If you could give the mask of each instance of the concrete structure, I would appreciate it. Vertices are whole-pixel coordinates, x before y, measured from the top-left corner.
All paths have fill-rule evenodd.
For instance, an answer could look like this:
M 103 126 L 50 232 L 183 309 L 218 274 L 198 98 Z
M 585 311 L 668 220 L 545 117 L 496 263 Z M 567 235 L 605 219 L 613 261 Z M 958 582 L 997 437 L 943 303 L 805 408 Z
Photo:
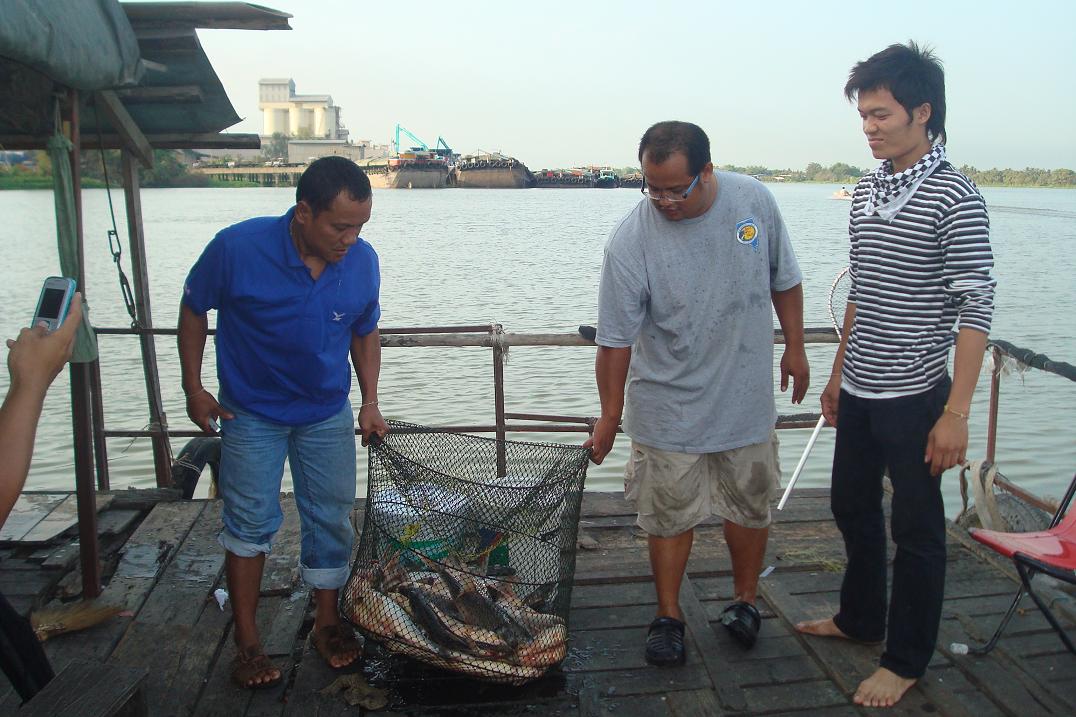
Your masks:
M 290 78 L 271 78 L 259 80 L 259 108 L 263 116 L 263 127 L 262 136 L 263 144 L 275 134 L 279 133 L 292 137 L 347 141 L 348 131 L 341 125 L 340 108 L 334 105 L 330 95 L 295 95 L 295 82 Z
M 308 163 L 314 159 L 326 156 L 337 155 L 346 157 L 356 161 L 388 156 L 388 145 L 375 145 L 366 140 L 351 143 L 344 140 L 316 139 L 293 139 L 288 142 L 288 149 L 287 162 L 291 165 Z

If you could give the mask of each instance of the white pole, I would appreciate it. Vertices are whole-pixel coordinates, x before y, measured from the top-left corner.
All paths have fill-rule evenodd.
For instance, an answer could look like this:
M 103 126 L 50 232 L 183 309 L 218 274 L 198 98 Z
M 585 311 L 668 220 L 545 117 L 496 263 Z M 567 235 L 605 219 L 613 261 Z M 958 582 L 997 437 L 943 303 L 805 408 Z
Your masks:
M 825 422 L 824 415 L 818 421 L 807 443 L 803 453 L 787 485 L 783 495 L 777 506 L 777 510 L 783 510 L 785 505 L 809 455 L 816 441 Z

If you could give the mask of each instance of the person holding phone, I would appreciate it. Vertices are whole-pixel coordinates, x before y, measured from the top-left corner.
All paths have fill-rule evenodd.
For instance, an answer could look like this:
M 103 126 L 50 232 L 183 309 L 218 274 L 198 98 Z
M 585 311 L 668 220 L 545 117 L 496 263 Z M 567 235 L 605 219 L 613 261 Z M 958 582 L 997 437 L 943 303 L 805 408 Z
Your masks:
M 62 318 L 61 303 L 56 303 L 56 312 L 44 312 L 40 302 L 30 328 L 22 329 L 17 339 L 7 339 L 8 351 L 7 361 L 10 384 L 0 410 L 0 527 L 5 523 L 24 486 L 30 468 L 37 427 L 48 388 L 71 356 L 77 330 L 82 320 L 82 303 L 80 293 L 53 299 L 71 305 L 66 317 Z M 0 593 L 0 632 L 6 649 L 0 650 L 0 666 L 24 701 L 28 700 L 53 677 L 53 672 L 28 620 L 16 611 Z M 43 316 L 57 322 L 58 328 L 51 331 L 40 321 Z M 41 293 L 44 300 L 47 288 Z
M 256 625 L 256 611 L 265 557 L 282 522 L 279 495 L 285 457 L 290 466 L 301 527 L 300 574 L 314 592 L 317 613 L 311 635 L 314 646 L 332 668 L 344 667 L 358 658 L 359 645 L 352 631 L 339 620 L 338 593 L 348 577 L 354 532 L 350 519 L 356 490 L 355 419 L 349 397 L 352 361 L 363 399 L 357 416 L 364 444 L 371 434 L 384 435 L 388 429 L 376 403 L 381 351 L 378 331 L 380 274 L 376 252 L 359 234 L 372 215 L 372 193 L 368 177 L 353 161 L 340 157 L 326 157 L 313 162 L 299 178 L 295 206 L 282 216 L 250 219 L 218 232 L 191 270 L 184 286 L 179 323 L 179 351 L 188 417 L 208 433 L 219 418 L 222 441 L 219 488 L 223 505 L 223 527 L 218 538 L 226 553 L 226 573 L 235 622 L 234 638 L 238 648 L 231 679 L 243 688 L 266 687 L 280 682 L 282 671 L 263 653 Z M 210 309 L 217 310 L 216 350 L 219 394 L 214 396 L 202 385 L 201 369 Z

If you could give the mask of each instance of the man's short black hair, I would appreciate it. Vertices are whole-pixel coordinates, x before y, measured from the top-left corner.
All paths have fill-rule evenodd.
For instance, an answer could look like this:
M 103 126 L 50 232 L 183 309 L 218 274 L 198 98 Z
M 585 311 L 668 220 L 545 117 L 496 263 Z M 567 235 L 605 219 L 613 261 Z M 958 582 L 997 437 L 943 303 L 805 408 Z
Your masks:
M 658 165 L 664 163 L 673 152 L 682 152 L 688 160 L 689 174 L 698 175 L 705 165 L 711 161 L 709 140 L 705 132 L 698 126 L 692 123 L 677 121 L 663 121 L 653 125 L 645 132 L 640 141 L 638 155 L 639 161 L 642 162 L 643 154 L 648 151 L 650 160 Z
M 928 102 L 931 107 L 931 114 L 926 126 L 928 139 L 946 143 L 945 123 L 946 107 L 944 73 L 941 63 L 931 50 L 926 48 L 921 49 L 914 41 L 909 41 L 908 45 L 894 44 L 855 65 L 851 71 L 844 91 L 848 101 L 854 101 L 858 93 L 886 88 L 910 115 L 915 108 Z
M 340 156 L 328 156 L 317 159 L 308 166 L 299 179 L 296 190 L 296 202 L 306 201 L 315 215 L 329 208 L 341 191 L 346 191 L 352 200 L 362 202 L 371 197 L 372 193 L 370 182 L 365 172 L 351 160 Z

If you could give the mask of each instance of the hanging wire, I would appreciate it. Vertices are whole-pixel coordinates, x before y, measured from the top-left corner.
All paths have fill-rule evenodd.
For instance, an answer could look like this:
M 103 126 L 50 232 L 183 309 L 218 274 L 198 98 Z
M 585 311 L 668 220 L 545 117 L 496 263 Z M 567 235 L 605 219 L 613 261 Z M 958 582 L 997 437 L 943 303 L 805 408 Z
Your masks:
M 122 245 L 119 238 L 111 193 L 100 122 L 97 110 L 96 102 L 93 103 L 93 109 L 95 120 L 95 126 L 99 144 L 99 151 L 111 219 L 112 228 L 107 231 L 110 252 L 118 273 L 118 279 L 121 293 L 127 312 L 131 319 L 131 327 L 137 329 L 142 327 L 140 322 L 137 318 L 133 293 L 129 282 L 123 270 L 121 262 L 122 252 Z

